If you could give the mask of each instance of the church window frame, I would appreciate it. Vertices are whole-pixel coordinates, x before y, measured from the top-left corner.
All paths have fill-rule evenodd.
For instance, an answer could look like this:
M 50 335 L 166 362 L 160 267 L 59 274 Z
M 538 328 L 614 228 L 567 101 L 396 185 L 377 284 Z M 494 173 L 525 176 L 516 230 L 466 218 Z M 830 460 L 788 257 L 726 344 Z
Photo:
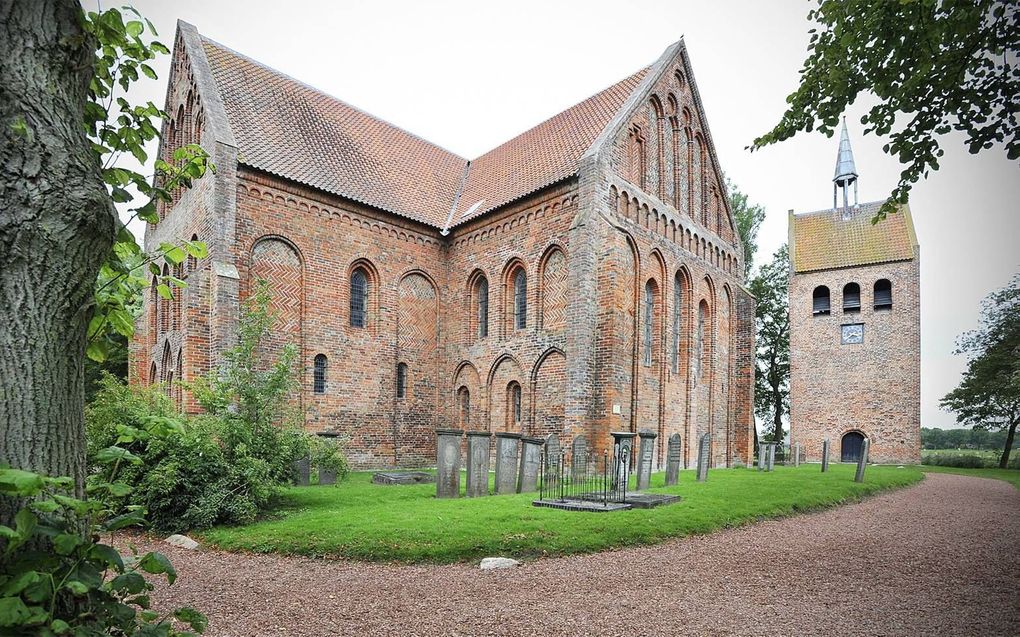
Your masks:
M 407 397 L 408 375 L 408 365 L 404 361 L 397 364 L 396 373 L 396 397 L 399 399 L 403 399 Z
M 369 298 L 371 291 L 371 278 L 366 268 L 358 265 L 352 272 L 350 278 L 350 309 L 349 323 L 351 327 L 359 329 L 368 328 L 370 319 L 369 304 Z
M 859 313 L 861 310 L 861 289 L 859 284 L 855 282 L 851 282 L 844 285 L 843 290 L 843 313 Z
M 831 295 L 828 286 L 820 285 L 814 288 L 812 295 L 812 316 L 826 316 L 831 314 Z
M 328 359 L 325 354 L 319 353 L 313 358 L 313 394 L 321 395 L 326 394 L 328 367 Z
M 893 306 L 892 283 L 889 279 L 883 278 L 875 282 L 873 290 L 873 306 L 875 310 L 891 310 Z

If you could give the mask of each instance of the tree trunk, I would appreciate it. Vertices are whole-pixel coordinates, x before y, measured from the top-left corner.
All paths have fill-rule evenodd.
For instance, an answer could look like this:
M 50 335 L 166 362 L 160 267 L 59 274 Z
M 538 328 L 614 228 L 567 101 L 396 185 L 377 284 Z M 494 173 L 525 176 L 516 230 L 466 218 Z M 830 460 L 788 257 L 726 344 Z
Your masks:
M 778 386 L 773 386 L 773 401 L 774 405 L 773 418 L 773 437 L 776 442 L 782 443 L 783 437 L 782 424 L 783 404 L 781 392 Z
M 1017 426 L 1020 419 L 1014 418 L 1012 421 L 1008 430 L 1003 452 L 1000 458 L 999 464 L 999 468 L 1006 469 L 1008 464 L 1009 458 L 1011 451 Z
M 83 492 L 84 465 L 83 361 L 97 271 L 108 253 L 115 236 L 117 216 L 84 127 L 84 112 L 94 65 L 94 42 L 81 28 L 78 4 L 72 0 L 0 0 L 0 263 L 0 463 L 49 475 L 74 477 L 79 496 Z M 0 497 L 0 524 L 9 524 L 20 502 Z

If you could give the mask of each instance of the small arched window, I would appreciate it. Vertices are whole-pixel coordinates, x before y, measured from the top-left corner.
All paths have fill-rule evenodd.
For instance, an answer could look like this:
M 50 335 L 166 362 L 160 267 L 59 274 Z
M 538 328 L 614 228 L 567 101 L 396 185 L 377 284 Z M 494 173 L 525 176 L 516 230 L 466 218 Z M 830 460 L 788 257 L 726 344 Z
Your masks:
M 508 387 L 508 408 L 507 412 L 510 423 L 515 426 L 519 426 L 522 420 L 522 390 L 520 384 L 516 382 L 511 382 Z
M 651 367 L 653 358 L 653 320 L 655 308 L 655 291 L 653 281 L 649 280 L 646 284 L 645 288 L 644 311 L 643 334 L 643 364 Z
M 366 327 L 368 320 L 369 279 L 364 269 L 358 268 L 352 273 L 350 283 L 350 326 L 358 328 L 362 328 Z
M 157 366 L 154 360 L 151 364 L 148 381 L 149 386 L 156 384 L 158 380 L 157 377 Z
M 672 342 L 672 368 L 674 373 L 679 373 L 680 343 L 680 339 L 682 311 L 682 281 L 679 272 L 675 277 L 673 289 L 674 294 L 673 305 Z
M 197 269 L 197 258 L 189 252 L 186 263 L 186 267 L 185 276 L 189 275 Z M 197 234 L 193 234 L 191 238 L 191 242 L 197 242 L 198 238 Z
M 313 364 L 313 393 L 318 394 L 324 394 L 326 389 L 327 369 L 327 357 L 323 354 L 319 354 L 314 357 Z
M 891 282 L 887 279 L 879 279 L 874 285 L 874 309 L 878 310 L 883 309 L 891 309 L 893 304 L 892 297 L 892 289 Z
M 488 284 L 485 277 L 480 277 L 476 285 L 477 321 L 478 328 L 477 332 L 478 338 L 484 338 L 488 336 Z
M 470 394 L 468 388 L 463 385 L 458 391 L 457 399 L 458 397 L 459 419 L 461 428 L 468 428 L 470 421 Z
M 397 365 L 396 376 L 396 392 L 397 398 L 405 398 L 407 389 L 407 377 L 408 367 L 406 363 L 401 362 Z
M 853 313 L 860 312 L 861 308 L 861 294 L 859 284 L 852 282 L 845 285 L 843 289 L 843 309 L 844 313 Z
M 828 286 L 817 286 L 813 292 L 813 299 L 812 312 L 814 316 L 822 315 L 826 315 L 830 314 L 830 294 Z
M 526 328 L 527 324 L 527 277 L 524 269 L 519 269 L 515 275 L 513 280 L 514 296 L 514 328 L 518 330 L 522 330 Z

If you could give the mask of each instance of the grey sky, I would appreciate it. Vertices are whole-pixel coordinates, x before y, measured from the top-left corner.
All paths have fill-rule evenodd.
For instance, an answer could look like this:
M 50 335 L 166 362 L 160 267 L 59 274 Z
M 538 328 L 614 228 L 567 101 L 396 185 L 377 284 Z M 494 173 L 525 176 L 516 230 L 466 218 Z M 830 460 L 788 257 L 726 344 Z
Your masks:
M 831 181 L 838 142 L 815 132 L 750 155 L 744 148 L 779 119 L 787 95 L 795 88 L 808 41 L 806 13 L 813 4 L 805 1 L 691 2 L 565 2 L 518 0 L 512 2 L 375 0 L 371 2 L 233 2 L 136 0 L 133 5 L 154 23 L 168 47 L 172 42 L 177 17 L 194 24 L 200 33 L 470 159 L 654 61 L 669 44 L 684 36 L 722 167 L 744 192 L 769 210 L 760 238 L 759 261 L 766 259 L 787 237 L 787 210 L 810 211 L 831 205 Z M 1020 267 L 1016 242 L 1020 233 L 1020 167 L 997 148 L 975 157 L 966 152 L 961 137 L 949 136 L 941 170 L 916 186 L 910 202 L 922 251 L 922 426 L 954 426 L 954 417 L 939 410 L 938 399 L 956 385 L 965 362 L 951 353 L 958 333 L 976 326 L 980 300 L 989 292 L 1003 286 Z M 860 178 L 861 201 L 881 199 L 894 187 L 899 164 L 881 152 L 883 139 L 863 135 L 859 120 L 868 105 L 860 102 L 846 114 Z M 156 67 L 161 80 L 140 85 L 133 98 L 163 103 L 168 58 L 164 56 Z

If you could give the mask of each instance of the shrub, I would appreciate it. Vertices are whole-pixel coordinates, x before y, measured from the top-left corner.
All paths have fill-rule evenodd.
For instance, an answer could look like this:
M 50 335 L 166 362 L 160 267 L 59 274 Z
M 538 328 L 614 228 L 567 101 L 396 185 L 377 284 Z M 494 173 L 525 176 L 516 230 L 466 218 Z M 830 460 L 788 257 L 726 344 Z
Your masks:
M 994 463 L 990 463 L 982 456 L 975 454 L 967 454 L 961 453 L 951 454 L 946 453 L 942 454 L 922 454 L 922 464 L 928 465 L 967 468 L 983 468 L 996 465 Z

